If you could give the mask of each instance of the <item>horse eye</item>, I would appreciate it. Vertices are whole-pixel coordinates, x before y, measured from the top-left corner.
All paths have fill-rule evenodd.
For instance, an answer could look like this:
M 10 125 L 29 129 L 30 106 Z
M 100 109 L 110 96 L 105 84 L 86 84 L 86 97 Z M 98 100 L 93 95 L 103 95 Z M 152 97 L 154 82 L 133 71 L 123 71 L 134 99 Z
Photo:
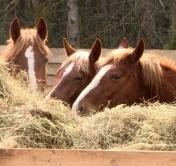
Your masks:
M 114 80 L 118 80 L 121 76 L 119 75 L 112 75 L 112 79 Z
M 83 76 L 77 76 L 75 79 L 75 80 L 82 81 L 83 80 Z

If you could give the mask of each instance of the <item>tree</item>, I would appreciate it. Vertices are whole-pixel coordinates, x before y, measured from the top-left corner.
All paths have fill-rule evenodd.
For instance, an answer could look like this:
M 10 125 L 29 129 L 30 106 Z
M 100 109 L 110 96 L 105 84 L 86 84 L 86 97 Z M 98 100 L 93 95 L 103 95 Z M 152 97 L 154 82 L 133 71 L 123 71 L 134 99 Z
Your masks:
M 68 5 L 68 39 L 72 46 L 79 47 L 80 47 L 80 39 L 79 24 L 78 13 L 78 9 L 77 0 L 68 0 L 67 7 Z
M 168 45 L 169 49 L 175 49 L 176 47 L 176 4 L 174 0 L 171 2 L 171 31 L 170 36 L 169 47 Z

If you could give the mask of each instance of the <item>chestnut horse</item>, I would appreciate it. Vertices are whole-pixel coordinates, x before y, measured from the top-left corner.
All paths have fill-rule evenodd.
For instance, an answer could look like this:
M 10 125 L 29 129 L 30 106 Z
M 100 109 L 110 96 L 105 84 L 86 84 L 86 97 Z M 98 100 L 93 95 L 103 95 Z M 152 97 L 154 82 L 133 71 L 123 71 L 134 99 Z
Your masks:
M 8 39 L 8 44 L 1 56 L 1 58 L 10 63 L 10 64 L 14 64 L 15 68 L 15 75 L 19 73 L 21 69 L 22 70 L 26 72 L 27 72 L 30 84 L 33 91 L 35 91 L 39 88 L 42 92 L 43 91 L 46 84 L 46 68 L 48 59 L 47 56 L 49 52 L 49 50 L 45 43 L 45 42 L 47 38 L 47 25 L 44 19 L 40 18 L 38 23 L 37 28 L 29 29 L 21 29 L 19 21 L 17 17 L 15 17 L 11 23 L 9 31 L 10 37 L 9 41 Z
M 101 65 L 100 69 L 94 78 L 91 82 L 82 92 L 72 106 L 72 110 L 78 112 L 78 111 L 86 114 L 90 112 L 90 108 L 93 108 L 98 111 L 106 107 L 111 108 L 119 104 L 125 104 L 130 105 L 134 103 L 139 103 L 145 100 L 153 101 L 166 102 L 170 103 L 175 101 L 176 93 L 176 65 L 167 59 L 154 55 L 147 54 L 143 54 L 144 50 L 144 41 L 141 39 L 135 49 L 129 48 L 124 48 L 116 50 L 111 52 L 111 56 L 106 59 L 104 64 Z
M 91 52 L 85 51 L 75 50 L 67 41 L 64 37 L 63 43 L 68 58 L 61 66 L 58 70 L 56 76 L 56 83 L 53 87 L 49 93 L 46 98 L 51 98 L 60 99 L 70 105 L 72 105 L 75 100 L 80 93 L 90 82 L 93 78 L 96 73 L 97 67 L 98 69 L 98 64 L 97 62 L 100 56 L 101 52 L 101 41 L 98 39 L 95 41 L 90 51 Z

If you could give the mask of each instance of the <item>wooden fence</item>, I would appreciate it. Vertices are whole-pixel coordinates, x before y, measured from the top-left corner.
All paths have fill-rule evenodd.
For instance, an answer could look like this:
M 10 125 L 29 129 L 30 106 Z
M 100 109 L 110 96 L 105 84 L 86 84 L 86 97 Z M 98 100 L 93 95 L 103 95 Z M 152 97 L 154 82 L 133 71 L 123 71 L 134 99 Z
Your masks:
M 57 150 L 35 149 L 0 149 L 0 166 L 176 166 L 176 152 L 157 152 L 137 151 L 108 151 L 76 150 Z
M 47 83 L 50 88 L 54 83 L 55 81 L 55 76 L 57 69 L 66 58 L 65 52 L 63 48 L 51 48 L 51 55 L 49 55 L 49 59 L 48 74 L 48 78 Z M 153 52 L 151 53 L 157 54 L 163 56 L 165 56 L 175 61 L 176 61 L 176 50 L 158 50 L 154 49 L 152 50 L 146 50 L 145 52 L 149 53 Z M 103 56 L 109 52 L 113 50 L 111 49 L 102 49 L 102 54 Z M 2 52 L 5 46 L 0 46 L 0 53 Z M 81 49 L 84 50 L 89 50 L 87 49 Z

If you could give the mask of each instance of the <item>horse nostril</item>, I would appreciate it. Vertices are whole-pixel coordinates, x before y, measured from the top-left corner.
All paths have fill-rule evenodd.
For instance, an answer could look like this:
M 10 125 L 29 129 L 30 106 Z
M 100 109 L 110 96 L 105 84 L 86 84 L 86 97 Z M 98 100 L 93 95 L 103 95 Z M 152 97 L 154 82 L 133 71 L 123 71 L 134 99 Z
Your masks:
M 85 112 L 85 106 L 84 105 L 79 103 L 80 102 L 75 101 L 77 102 L 73 103 L 72 107 L 72 111 L 79 114 L 80 112 L 81 114 Z
M 56 97 L 55 93 L 49 93 L 46 97 L 46 99 L 51 99 L 51 98 L 55 99 Z
M 53 93 L 49 95 L 50 98 L 54 98 L 55 94 L 54 96 L 54 93 Z
M 84 112 L 84 107 L 82 106 L 80 106 L 79 109 L 80 112 Z
M 50 94 L 50 98 L 54 98 L 54 100 L 57 96 L 55 92 L 54 92 Z

